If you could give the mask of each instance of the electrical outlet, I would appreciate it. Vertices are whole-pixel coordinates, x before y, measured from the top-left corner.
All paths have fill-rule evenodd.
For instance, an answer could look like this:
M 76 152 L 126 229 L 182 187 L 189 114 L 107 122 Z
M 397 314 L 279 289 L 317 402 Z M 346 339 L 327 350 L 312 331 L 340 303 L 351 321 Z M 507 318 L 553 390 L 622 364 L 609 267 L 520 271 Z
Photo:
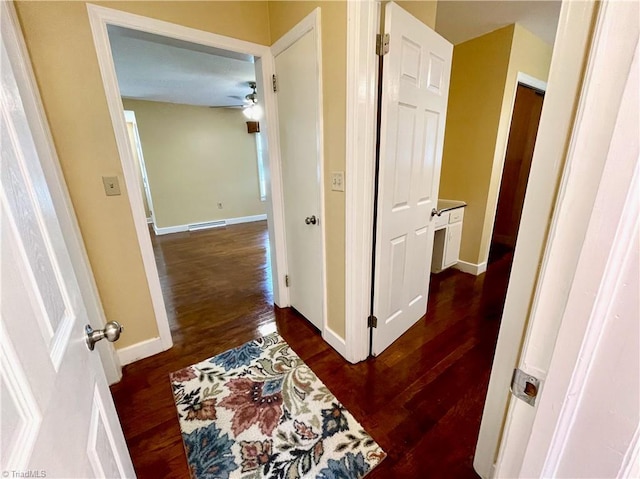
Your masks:
M 103 176 L 102 179 L 106 195 L 109 196 L 116 196 L 121 195 L 121 189 L 120 191 L 119 181 L 117 176 Z
M 336 191 L 345 191 L 344 182 L 344 172 L 340 171 L 338 172 L 332 172 L 331 183 L 331 190 Z
M 222 202 L 218 202 L 217 205 L 218 209 L 223 209 L 223 204 Z

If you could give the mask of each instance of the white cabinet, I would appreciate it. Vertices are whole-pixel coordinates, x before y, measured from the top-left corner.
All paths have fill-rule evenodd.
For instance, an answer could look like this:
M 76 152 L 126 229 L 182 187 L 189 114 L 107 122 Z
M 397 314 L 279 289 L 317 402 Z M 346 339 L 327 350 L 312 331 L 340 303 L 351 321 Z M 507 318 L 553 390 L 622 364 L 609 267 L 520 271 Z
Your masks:
M 436 273 L 454 265 L 458 262 L 461 241 L 464 209 L 462 207 L 443 212 L 440 216 L 435 218 L 435 226 L 433 255 L 432 259 L 431 272 Z
M 444 255 L 443 269 L 454 265 L 458 262 L 462 231 L 462 221 L 449 225 L 446 229 L 446 245 Z

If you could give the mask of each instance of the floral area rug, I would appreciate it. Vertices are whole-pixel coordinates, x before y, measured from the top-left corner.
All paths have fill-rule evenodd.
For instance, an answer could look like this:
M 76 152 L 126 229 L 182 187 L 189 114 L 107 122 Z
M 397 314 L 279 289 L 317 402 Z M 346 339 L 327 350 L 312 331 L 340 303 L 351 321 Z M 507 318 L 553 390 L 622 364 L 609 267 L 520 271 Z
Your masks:
M 302 478 L 331 479 L 354 479 L 363 477 L 386 457 L 385 453 L 310 369 L 278 334 L 274 333 L 174 373 L 170 375 L 191 476 L 198 479 L 259 478 L 295 479 Z

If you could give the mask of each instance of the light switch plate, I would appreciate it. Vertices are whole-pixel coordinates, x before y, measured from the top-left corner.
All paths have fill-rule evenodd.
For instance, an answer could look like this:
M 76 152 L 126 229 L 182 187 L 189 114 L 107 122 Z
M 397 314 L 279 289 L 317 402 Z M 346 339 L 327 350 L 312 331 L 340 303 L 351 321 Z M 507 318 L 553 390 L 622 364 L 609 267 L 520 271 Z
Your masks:
M 103 176 L 102 178 L 105 192 L 107 196 L 116 196 L 121 195 L 121 189 L 120 191 L 119 181 L 117 176 Z
M 340 171 L 336 172 L 332 172 L 331 181 L 331 190 L 336 191 L 340 191 L 344 192 L 345 191 L 344 180 L 344 172 Z

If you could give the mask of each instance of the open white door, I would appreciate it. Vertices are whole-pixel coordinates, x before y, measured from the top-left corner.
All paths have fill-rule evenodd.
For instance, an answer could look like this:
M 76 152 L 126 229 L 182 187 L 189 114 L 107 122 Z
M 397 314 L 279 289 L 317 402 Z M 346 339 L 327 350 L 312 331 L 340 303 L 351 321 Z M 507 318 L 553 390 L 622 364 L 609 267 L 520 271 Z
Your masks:
M 4 477 L 52 477 L 76 478 L 99 477 L 135 477 L 135 475 L 97 351 L 90 352 L 85 343 L 84 325 L 97 318 L 89 318 L 71 257 L 78 257 L 69 249 L 74 242 L 64 237 L 56 211 L 63 207 L 54 201 L 42 167 L 37 145 L 46 133 L 46 123 L 34 120 L 26 106 L 37 104 L 35 83 L 12 4 L 1 2 L 1 65 L 0 121 L 2 165 L 0 196 L 1 211 L 0 340 L 0 357 L 2 386 L 1 465 Z
M 563 2 L 549 78 L 515 255 L 473 467 L 481 477 L 637 477 L 640 433 L 638 338 L 638 91 L 638 2 Z M 508 392 L 514 367 L 539 380 L 533 406 Z M 556 176 L 562 166 L 564 170 L 554 207 Z M 548 234 L 544 234 L 552 211 L 552 219 Z M 591 37 L 594 16 L 598 18 Z M 516 384 L 513 392 L 523 392 Z
M 272 45 L 277 79 L 277 92 L 278 118 L 283 184 L 288 274 L 290 293 L 290 304 L 322 332 L 324 328 L 324 243 L 323 236 L 324 224 L 322 187 L 323 181 L 321 93 L 320 10 L 317 9 Z
M 385 31 L 389 36 L 389 52 L 384 58 L 382 84 L 380 144 L 373 313 L 377 320 L 377 327 L 373 331 L 373 354 L 378 355 L 422 317 L 426 312 L 434 234 L 434 224 L 431 212 L 437 205 L 437 201 L 453 47 L 450 43 L 397 5 L 391 2 L 385 8 Z

